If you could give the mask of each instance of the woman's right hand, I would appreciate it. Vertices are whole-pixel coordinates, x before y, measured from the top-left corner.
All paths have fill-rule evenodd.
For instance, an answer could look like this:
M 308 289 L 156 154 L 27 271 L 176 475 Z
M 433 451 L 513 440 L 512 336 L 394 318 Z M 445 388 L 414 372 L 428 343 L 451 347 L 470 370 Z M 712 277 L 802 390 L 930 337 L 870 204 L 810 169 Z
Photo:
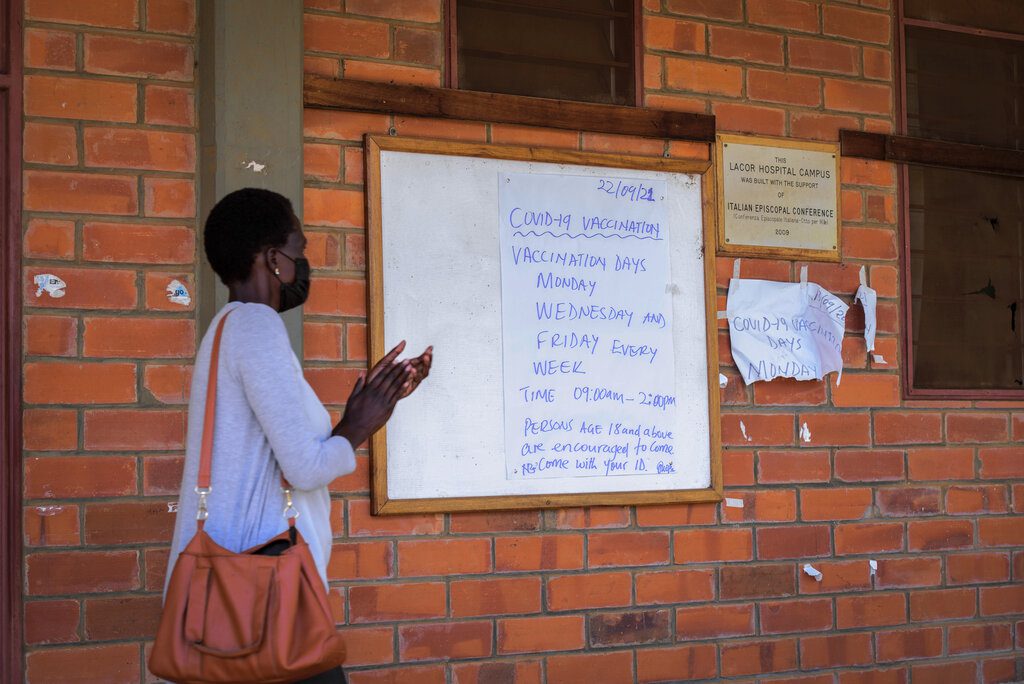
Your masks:
M 378 362 L 370 371 L 367 376 L 358 379 L 348 400 L 344 414 L 331 434 L 346 437 L 354 450 L 385 424 L 392 414 L 398 401 L 410 392 L 415 371 L 410 361 L 395 362 L 396 357 L 406 348 L 403 340 Z

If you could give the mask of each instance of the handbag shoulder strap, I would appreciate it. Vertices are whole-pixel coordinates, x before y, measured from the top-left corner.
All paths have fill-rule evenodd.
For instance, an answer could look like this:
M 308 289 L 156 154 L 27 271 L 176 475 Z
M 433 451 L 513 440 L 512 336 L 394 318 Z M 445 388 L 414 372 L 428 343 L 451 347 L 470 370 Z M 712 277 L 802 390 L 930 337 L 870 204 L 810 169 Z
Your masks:
M 206 499 L 212 489 L 211 481 L 216 399 L 220 346 L 225 323 L 231 311 L 227 311 L 220 319 L 215 334 L 211 354 L 205 403 L 203 430 L 199 468 L 197 479 L 196 491 L 199 495 L 199 503 L 197 515 L 198 526 L 201 528 L 208 515 Z M 286 507 L 283 515 L 288 518 L 290 527 L 294 527 L 295 518 L 299 515 L 292 503 L 291 492 L 292 486 L 281 473 L 281 485 L 286 497 Z

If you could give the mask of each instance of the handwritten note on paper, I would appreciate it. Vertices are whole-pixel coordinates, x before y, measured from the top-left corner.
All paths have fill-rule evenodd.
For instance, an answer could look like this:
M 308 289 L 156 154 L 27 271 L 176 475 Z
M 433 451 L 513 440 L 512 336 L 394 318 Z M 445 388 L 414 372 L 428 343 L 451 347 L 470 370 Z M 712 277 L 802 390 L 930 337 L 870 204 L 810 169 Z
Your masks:
M 506 475 L 510 479 L 676 473 L 676 447 L 684 437 L 678 428 L 673 340 L 667 188 L 665 181 L 534 174 L 501 174 L 499 187 Z
M 727 309 L 732 354 L 745 383 L 770 380 L 777 377 L 790 377 L 799 380 L 820 380 L 828 373 L 834 371 L 842 372 L 842 344 L 848 305 L 815 283 L 788 283 L 735 278 L 730 281 Z

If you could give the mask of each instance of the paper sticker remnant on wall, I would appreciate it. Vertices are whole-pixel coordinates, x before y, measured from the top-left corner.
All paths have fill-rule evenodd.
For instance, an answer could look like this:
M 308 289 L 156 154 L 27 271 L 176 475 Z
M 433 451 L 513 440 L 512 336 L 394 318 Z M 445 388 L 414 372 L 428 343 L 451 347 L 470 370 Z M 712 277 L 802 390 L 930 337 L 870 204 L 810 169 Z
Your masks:
M 191 299 L 187 289 L 179 280 L 172 280 L 168 285 L 166 289 L 168 299 L 173 303 L 187 306 L 191 304 Z
M 822 582 L 823 576 L 820 571 L 810 564 L 803 564 L 803 572 L 808 575 L 814 578 L 818 582 Z
M 33 281 L 37 286 L 36 297 L 40 297 L 45 290 L 52 298 L 61 298 L 66 294 L 65 289 L 67 285 L 62 279 L 51 274 L 41 274 L 34 277 Z

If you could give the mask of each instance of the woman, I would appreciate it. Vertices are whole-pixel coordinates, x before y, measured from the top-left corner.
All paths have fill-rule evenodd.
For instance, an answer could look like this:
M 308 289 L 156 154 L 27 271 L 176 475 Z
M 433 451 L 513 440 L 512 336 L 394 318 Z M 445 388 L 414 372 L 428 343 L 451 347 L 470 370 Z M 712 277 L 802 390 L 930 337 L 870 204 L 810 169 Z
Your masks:
M 195 491 L 203 426 L 203 412 L 214 331 L 223 315 L 232 313 L 225 325 L 220 350 L 212 467 L 212 486 L 207 503 L 209 514 L 204 528 L 217 543 L 236 552 L 252 547 L 286 530 L 284 494 L 281 489 L 281 474 L 294 486 L 293 503 L 299 514 L 295 525 L 308 544 L 324 584 L 331 546 L 329 483 L 355 469 L 354 449 L 385 424 L 400 399 L 409 395 L 430 372 L 432 348 L 413 360 L 395 361 L 405 344 L 401 342 L 356 383 L 340 422 L 332 428 L 329 415 L 303 377 L 301 365 L 292 350 L 279 313 L 303 304 L 308 295 L 310 268 L 303 255 L 306 239 L 288 199 L 274 192 L 249 188 L 230 193 L 214 206 L 205 224 L 204 241 L 208 261 L 229 291 L 229 302 L 213 319 L 198 351 L 191 388 L 186 456 L 178 510 L 184 513 L 177 518 L 168 569 L 168 579 L 178 554 L 195 533 L 198 496 Z M 340 667 L 307 681 L 325 682 L 344 681 Z

